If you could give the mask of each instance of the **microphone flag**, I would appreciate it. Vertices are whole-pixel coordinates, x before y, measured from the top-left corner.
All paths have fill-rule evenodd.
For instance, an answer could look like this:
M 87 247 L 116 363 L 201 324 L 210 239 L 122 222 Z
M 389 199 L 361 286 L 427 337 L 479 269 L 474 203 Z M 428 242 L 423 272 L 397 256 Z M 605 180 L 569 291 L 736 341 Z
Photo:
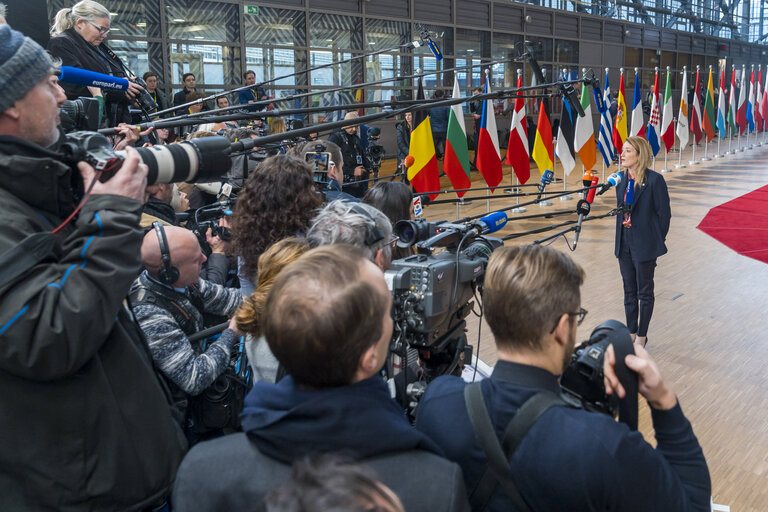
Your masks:
M 455 189 L 467 189 L 471 186 L 469 157 L 465 124 L 461 104 L 454 104 L 450 109 L 446 141 L 445 154 L 443 169 Z M 457 77 L 454 73 L 454 82 L 452 98 L 456 99 L 461 96 Z M 457 196 L 461 198 L 467 191 L 456 191 Z
M 414 164 L 408 170 L 407 174 L 409 180 L 417 192 L 430 192 L 440 190 L 439 171 L 432 134 L 430 120 L 426 109 L 413 112 L 413 122 L 414 128 L 412 132 L 409 148 L 409 154 L 414 157 Z M 420 77 L 416 100 L 425 100 L 422 79 Z M 438 194 L 430 194 L 430 199 L 434 200 Z

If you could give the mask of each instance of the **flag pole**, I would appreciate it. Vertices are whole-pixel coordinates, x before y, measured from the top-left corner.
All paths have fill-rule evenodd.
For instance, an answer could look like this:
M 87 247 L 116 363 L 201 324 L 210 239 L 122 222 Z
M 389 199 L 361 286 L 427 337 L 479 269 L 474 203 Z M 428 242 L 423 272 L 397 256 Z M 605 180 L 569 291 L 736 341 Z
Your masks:
M 668 173 L 673 171 L 668 167 L 668 156 L 669 150 L 672 148 L 667 148 L 666 145 L 666 141 L 665 143 L 665 144 L 664 167 L 661 169 L 661 173 Z M 669 81 L 670 66 L 666 66 L 667 72 L 667 78 Z M 666 85 L 665 87 L 665 96 L 666 94 Z M 672 102 L 671 96 L 670 98 L 670 102 Z
M 513 169 L 512 174 L 514 175 L 513 182 L 514 187 L 514 191 L 516 195 L 515 201 L 516 207 L 510 210 L 511 213 L 524 213 L 528 210 L 525 207 L 519 206 L 520 199 L 519 196 L 520 188 L 516 186 L 520 184 L 519 179 Z M 523 73 L 522 68 L 518 68 L 517 70 L 518 82 Z M 526 124 L 526 135 L 527 133 L 527 118 L 522 121 Z M 530 156 L 528 161 L 529 173 L 530 177 Z M 515 116 L 513 112 L 513 120 Z
M 707 135 L 705 132 L 705 151 L 704 156 L 700 159 L 703 161 L 710 161 L 713 159 L 708 156 L 708 144 L 709 140 Z M 709 66 L 710 75 L 711 75 L 712 69 L 712 65 Z M 702 115 L 702 119 L 706 113 L 703 108 Z
M 675 165 L 675 168 L 686 168 L 685 164 L 682 164 L 682 155 L 683 149 L 678 136 L 678 147 L 679 157 L 678 164 Z M 681 74 L 684 76 L 683 83 L 688 83 L 685 79 L 687 71 L 687 67 L 685 65 Z M 686 98 L 687 93 L 682 86 L 681 89 L 681 104 L 682 102 L 682 98 Z M 680 120 L 683 114 L 679 111 L 678 118 L 677 118 L 678 132 L 680 125 Z
M 736 103 L 737 107 L 736 110 L 736 123 L 738 128 L 737 137 L 737 144 L 738 148 L 735 150 L 738 152 L 742 152 L 746 149 L 741 145 L 740 139 L 741 135 L 741 126 L 739 126 L 738 117 L 738 113 L 739 101 L 736 97 Z M 743 64 L 742 69 L 742 73 L 740 79 L 740 84 L 742 90 L 744 86 L 745 67 Z M 741 90 L 740 93 L 741 96 Z
M 695 132 L 692 143 L 692 155 L 691 159 L 688 163 L 691 165 L 697 165 L 701 162 L 695 159 L 695 152 L 697 144 L 698 144 L 695 138 Z M 698 64 L 696 67 L 696 76 L 698 80 L 698 77 L 700 67 Z M 694 90 L 698 86 L 694 83 Z M 696 101 L 698 102 L 700 98 L 696 97 Z M 695 92 L 694 95 L 695 97 Z
M 554 204 L 552 201 L 545 198 L 545 199 L 538 201 L 538 205 L 541 207 L 551 206 Z M 542 68 L 542 75 L 546 83 L 547 68 Z M 552 163 L 553 167 L 552 171 L 554 172 L 556 169 L 556 159 L 553 158 Z M 552 143 L 552 147 L 555 147 L 556 140 L 553 135 Z M 549 119 L 550 125 L 551 127 L 551 119 Z M 543 103 L 540 108 L 544 107 Z M 554 72 L 553 75 L 554 77 Z
M 563 165 L 563 192 L 567 191 L 566 184 L 566 180 L 567 176 L 566 175 L 565 168 Z M 560 198 L 561 201 L 566 200 L 572 200 L 574 196 L 567 194 L 565 195 L 561 195 Z M 567 72 L 567 68 L 563 68 L 563 72 L 565 75 Z M 567 100 L 564 96 L 562 102 L 564 102 Z M 564 104 L 561 108 L 565 108 Z M 566 79 L 567 79 L 567 75 L 566 74 Z M 562 161 L 561 159 L 561 163 L 562 165 Z M 578 117 L 578 112 L 577 115 Z
M 750 136 L 749 123 L 747 121 L 746 149 L 751 150 L 753 149 L 753 144 L 750 144 L 749 140 Z M 754 76 L 754 63 L 751 66 L 751 76 Z M 749 92 L 747 95 L 747 104 L 751 103 L 750 102 Z M 754 105 L 752 109 L 753 125 L 754 123 Z M 751 89 L 753 82 L 751 77 L 750 82 L 750 89 Z

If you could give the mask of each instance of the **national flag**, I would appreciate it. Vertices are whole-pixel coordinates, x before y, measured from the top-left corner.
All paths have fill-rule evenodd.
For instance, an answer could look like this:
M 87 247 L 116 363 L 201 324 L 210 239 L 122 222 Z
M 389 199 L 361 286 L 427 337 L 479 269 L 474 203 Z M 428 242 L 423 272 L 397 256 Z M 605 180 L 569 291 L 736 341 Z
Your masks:
M 732 66 L 732 71 L 730 84 L 728 112 L 726 120 L 731 129 L 731 138 L 734 133 L 738 131 L 737 119 L 736 96 L 736 78 L 735 80 L 736 73 L 735 66 Z
M 620 77 L 620 82 L 618 92 L 618 103 L 616 117 L 614 121 L 613 133 L 612 136 L 614 145 L 619 152 L 620 152 L 628 134 L 627 125 L 627 107 L 625 99 L 624 74 L 622 69 Z
M 764 115 L 762 105 L 763 90 L 762 89 L 762 67 L 760 64 L 758 67 L 758 77 L 755 84 L 756 92 L 756 101 L 754 110 L 754 114 L 756 127 L 756 131 L 758 132 L 762 131 L 763 119 Z
M 661 128 L 661 116 L 659 100 L 659 84 L 658 67 L 656 70 L 654 81 L 654 87 L 652 92 L 651 109 L 651 113 L 648 126 L 647 139 L 651 147 L 654 157 L 658 154 L 660 148 L 659 135 Z
M 515 100 L 507 152 L 505 162 L 507 165 L 511 165 L 520 183 L 525 184 L 530 177 L 530 159 L 527 126 L 527 121 L 525 100 L 523 97 L 523 92 L 519 90 L 518 96 Z M 521 89 L 523 85 L 522 75 L 519 75 L 516 88 Z
M 682 86 L 681 87 L 681 98 L 678 117 L 678 123 L 676 131 L 680 144 L 679 150 L 683 151 L 687 145 L 690 137 L 689 130 L 688 115 L 687 92 L 687 71 L 684 67 Z
M 582 117 L 577 117 L 576 122 L 574 141 L 574 149 L 578 153 L 585 171 L 593 168 L 596 162 L 596 151 L 590 99 L 587 85 L 583 83 L 581 92 L 580 103 L 585 115 Z
M 466 131 L 461 104 L 453 104 L 450 111 L 447 130 L 443 170 L 456 190 L 470 188 L 471 184 L 470 173 L 470 166 Z M 457 77 L 455 73 L 452 99 L 457 99 L 461 96 Z M 456 191 L 458 197 L 462 197 L 467 191 Z
M 542 99 L 539 110 L 537 129 L 533 150 L 533 158 L 542 176 L 546 170 L 554 170 L 554 150 L 552 144 L 552 134 L 550 122 L 546 110 L 544 100 Z
M 476 158 L 476 165 L 489 187 L 495 188 L 502 180 L 502 168 L 496 124 L 492 98 L 483 100 L 482 113 Z M 489 79 L 487 75 L 484 90 L 486 94 L 490 92 Z
M 746 118 L 748 123 L 749 131 L 753 132 L 755 128 L 755 122 L 753 109 L 755 104 L 755 95 L 754 72 L 754 66 L 752 67 L 750 78 L 750 83 L 747 101 Z
M 710 67 L 706 95 L 702 123 L 702 129 L 706 135 L 706 141 L 709 142 L 714 138 L 715 134 L 714 130 L 716 121 L 714 107 L 713 71 Z
M 694 94 L 692 99 L 691 120 L 690 125 L 694 135 L 694 144 L 698 144 L 702 137 L 703 133 L 701 129 L 702 115 L 701 111 L 700 90 L 700 72 L 697 68 L 694 90 Z
M 573 119 L 569 103 L 567 101 L 563 101 L 560 121 L 555 151 L 560 160 L 564 170 L 565 176 L 569 175 L 575 166 L 575 161 L 573 144 L 574 136 L 574 128 Z
M 593 90 L 597 107 L 600 114 L 600 124 L 598 138 L 598 147 L 603 157 L 605 165 L 609 167 L 612 163 L 615 156 L 611 136 L 613 122 L 609 108 L 610 104 L 611 93 L 608 76 L 606 67 L 606 74 L 604 91 L 602 97 L 597 89 Z
M 768 124 L 768 67 L 766 71 L 766 76 L 765 83 L 763 88 L 762 105 L 762 110 L 761 110 L 763 121 L 764 119 L 764 125 L 763 129 L 765 129 Z
M 661 137 L 664 142 L 666 151 L 668 153 L 674 144 L 675 137 L 673 123 L 673 114 L 672 99 L 670 75 L 670 71 L 668 67 L 667 72 L 667 77 L 664 98 L 661 133 Z
M 745 66 L 743 66 L 742 69 L 740 84 L 740 90 L 736 112 L 736 121 L 739 128 L 739 135 L 744 134 L 748 126 L 746 115 L 746 94 L 747 90 Z
M 635 76 L 633 100 L 633 106 L 631 122 L 631 135 L 645 137 L 645 132 L 640 85 L 640 81 L 637 68 L 635 68 Z
M 718 98 L 718 107 L 716 119 L 716 124 L 719 135 L 723 140 L 726 136 L 726 115 L 725 88 L 725 70 L 721 68 L 720 87 Z
M 428 192 L 440 190 L 439 170 L 434 145 L 430 120 L 426 108 L 413 112 L 413 127 L 409 148 L 409 153 L 414 159 L 414 163 L 408 170 L 408 179 L 417 192 Z M 419 81 L 416 100 L 425 100 L 421 77 Z M 430 194 L 430 199 L 435 199 L 438 194 Z

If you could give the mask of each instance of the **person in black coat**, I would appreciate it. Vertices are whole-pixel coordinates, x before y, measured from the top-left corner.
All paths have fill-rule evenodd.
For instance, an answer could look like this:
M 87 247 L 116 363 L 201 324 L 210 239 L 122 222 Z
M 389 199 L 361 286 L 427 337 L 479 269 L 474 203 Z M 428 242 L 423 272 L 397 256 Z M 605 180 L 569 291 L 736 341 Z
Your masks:
M 72 8 L 61 9 L 57 14 L 51 32 L 52 37 L 47 47 L 51 55 L 61 60 L 63 66 L 69 66 L 118 77 L 127 77 L 127 72 L 121 60 L 108 46 L 105 42 L 111 26 L 110 13 L 106 8 L 95 2 L 80 2 Z M 104 118 L 106 126 L 114 126 L 122 122 L 130 123 L 131 119 L 129 105 L 142 90 L 141 86 L 131 81 L 127 92 L 105 90 L 101 92 L 104 98 Z M 98 89 L 61 82 L 68 99 L 98 96 Z
M 615 255 L 618 259 L 623 282 L 626 321 L 634 342 L 646 346 L 647 332 L 654 306 L 654 273 L 657 258 L 667 252 L 665 241 L 670 225 L 671 211 L 668 191 L 664 178 L 658 173 L 648 168 L 652 160 L 650 144 L 643 137 L 631 136 L 625 141 L 621 154 L 622 165 L 626 168 L 616 189 L 618 206 L 623 212 L 616 216 Z M 634 191 L 628 191 L 628 185 L 631 181 Z
M 155 73 L 150 71 L 145 73 L 142 77 L 146 84 L 146 90 L 157 104 L 158 108 L 153 110 L 153 112 L 163 111 L 168 108 L 168 100 L 165 94 L 161 90 L 157 89 L 158 83 L 158 75 Z
M 371 166 L 363 147 L 362 142 L 358 134 L 358 125 L 351 125 L 335 131 L 329 136 L 328 140 L 338 145 L 341 149 L 343 160 L 343 168 L 344 182 L 349 183 L 356 181 L 364 181 L 361 183 L 345 187 L 346 192 L 356 197 L 360 198 L 364 195 L 368 188 L 368 182 Z M 345 120 L 358 117 L 357 112 L 350 112 L 345 115 Z
M 412 123 L 412 112 L 406 112 L 404 116 L 404 121 L 398 123 L 397 128 L 398 160 L 397 158 L 398 166 L 403 165 L 404 161 L 410 150 L 411 133 L 413 128 Z

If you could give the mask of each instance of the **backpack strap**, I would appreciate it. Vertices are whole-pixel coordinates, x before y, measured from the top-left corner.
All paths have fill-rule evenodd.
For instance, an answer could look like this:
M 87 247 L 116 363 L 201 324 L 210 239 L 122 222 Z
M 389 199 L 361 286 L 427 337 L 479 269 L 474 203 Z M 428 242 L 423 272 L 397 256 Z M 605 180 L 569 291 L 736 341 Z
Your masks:
M 195 323 L 192 317 L 178 302 L 158 291 L 142 285 L 134 287 L 130 292 L 129 297 L 131 305 L 148 304 L 154 305 L 162 309 L 171 315 L 182 331 L 188 336 L 196 332 Z
M 465 403 L 476 438 L 486 456 L 488 463 L 479 481 L 470 494 L 470 502 L 473 510 L 484 510 L 497 487 L 500 486 L 504 492 L 511 500 L 518 511 L 527 512 L 531 510 L 522 497 L 510 469 L 510 462 L 521 441 L 542 414 L 552 406 L 566 405 L 562 398 L 549 391 L 541 391 L 526 401 L 520 408 L 506 428 L 501 443 L 496 433 L 482 395 L 481 382 L 466 385 L 464 392 Z

